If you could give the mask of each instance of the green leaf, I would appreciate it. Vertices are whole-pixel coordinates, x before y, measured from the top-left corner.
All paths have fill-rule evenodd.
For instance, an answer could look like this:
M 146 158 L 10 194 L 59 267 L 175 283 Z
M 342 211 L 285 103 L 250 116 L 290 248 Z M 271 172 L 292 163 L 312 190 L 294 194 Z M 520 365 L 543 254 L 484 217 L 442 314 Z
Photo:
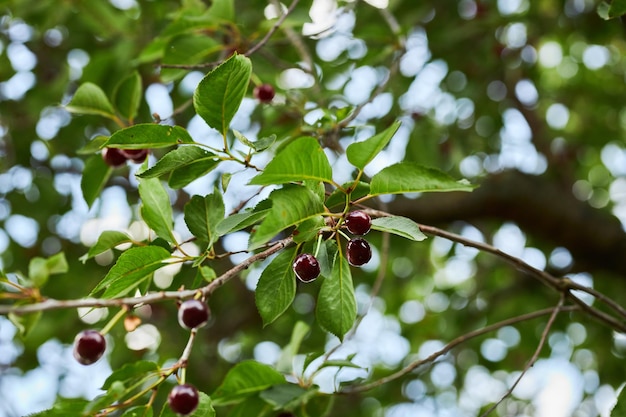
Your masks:
M 371 162 L 389 142 L 397 131 L 401 124 L 400 120 L 396 122 L 382 132 L 364 141 L 353 143 L 346 148 L 346 155 L 349 162 L 356 167 L 363 170 L 367 164 Z
M 120 114 L 130 121 L 134 120 L 138 112 L 142 97 L 142 81 L 138 71 L 134 71 L 118 84 L 114 93 L 113 100 L 117 109 Z
M 316 216 L 306 220 L 299 224 L 297 228 L 293 233 L 294 238 L 294 242 L 299 243 L 305 242 L 315 238 L 322 227 L 326 226 L 325 225 L 324 216 Z
M 171 174 L 169 184 L 172 188 L 177 189 L 189 184 L 192 181 L 199 178 L 214 169 L 220 162 L 216 155 L 201 148 L 196 146 L 182 146 L 167 153 L 151 168 L 136 175 L 141 178 L 154 178 L 169 173 Z
M 197 408 L 191 413 L 186 415 L 185 417 L 215 417 L 216 413 L 213 407 L 213 401 L 208 395 L 203 392 L 199 392 L 200 400 Z M 180 415 L 172 411 L 167 402 L 164 405 L 160 414 L 160 417 L 180 417 Z
M 281 355 L 276 365 L 276 369 L 283 372 L 288 372 L 292 371 L 292 365 L 293 359 L 298 353 L 302 342 L 305 337 L 310 331 L 310 326 L 302 321 L 297 321 L 293 327 L 290 341 L 288 345 L 283 348 Z
M 244 56 L 235 54 L 206 75 L 200 83 L 194 93 L 193 101 L 196 112 L 211 127 L 226 135 L 231 121 L 237 111 L 248 88 L 252 68 L 250 60 Z
M 322 148 L 316 139 L 311 137 L 302 137 L 295 140 L 287 146 L 271 160 L 265 168 L 263 172 L 253 178 L 249 183 L 253 185 L 262 185 L 279 184 L 309 180 L 328 182 L 332 182 L 332 169 L 328 160 Z
M 285 377 L 270 366 L 249 360 L 238 363 L 227 374 L 222 383 L 211 396 L 215 405 L 226 405 L 236 403 L 256 393 L 264 390 L 274 385 L 285 383 Z
M 62 274 L 68 272 L 69 268 L 64 252 L 60 252 L 47 258 L 46 263 L 50 275 L 57 274 Z
M 608 13 L 609 18 L 614 18 L 619 17 L 625 14 L 626 14 L 626 0 L 613 0 L 611 3 Z
M 617 398 L 617 402 L 611 412 L 610 416 L 613 417 L 621 417 L 626 416 L 626 390 L 624 386 L 622 386 L 621 390 Z
M 151 406 L 147 405 L 144 405 L 140 406 L 135 406 L 128 409 L 123 413 L 121 417 L 152 417 L 153 415 L 153 410 Z
M 35 287 L 41 288 L 47 281 L 50 275 L 64 273 L 68 271 L 68 266 L 67 261 L 63 252 L 60 252 L 48 258 L 35 257 L 30 260 L 29 265 L 29 272 L 28 274 Z
M 85 409 L 85 415 L 95 415 L 97 411 L 102 409 L 112 404 L 119 402 L 129 391 L 122 382 L 118 381 L 114 381 L 109 389 L 103 394 L 96 397 L 89 403 Z
M 316 316 L 321 327 L 327 331 L 335 335 L 340 339 L 350 330 L 356 319 L 356 302 L 351 273 L 349 265 L 346 258 L 340 256 L 335 263 L 331 275 L 325 278 L 320 289 L 316 311 Z
M 342 190 L 347 190 L 349 191 L 352 202 L 369 194 L 370 190 L 370 186 L 368 183 L 361 181 L 354 185 L 354 181 L 351 181 L 342 185 L 342 189 L 336 188 L 330 195 L 326 200 L 326 206 L 330 208 L 336 206 L 340 206 L 344 207 L 346 203 L 346 193 Z
M 179 126 L 174 126 L 155 124 L 152 123 L 148 124 L 138 124 L 116 131 L 105 144 L 106 147 L 112 147 L 126 149 L 162 148 L 187 143 L 195 143 L 187 131 L 187 130 Z
M 112 168 L 105 163 L 101 155 L 94 155 L 86 160 L 81 181 L 81 188 L 85 202 L 87 203 L 88 207 L 91 207 L 97 197 L 100 195 L 112 172 Z
M 411 240 L 418 241 L 426 240 L 427 236 L 421 232 L 419 225 L 412 220 L 405 217 L 397 216 L 391 216 L 389 217 L 381 217 L 372 220 L 372 229 L 384 232 L 388 232 Z
M 210 15 L 215 18 L 230 22 L 234 22 L 235 17 L 235 13 L 234 0 L 214 0 L 211 7 L 209 11 Z
M 141 207 L 141 215 L 143 219 L 150 228 L 155 231 L 157 235 L 171 243 L 175 243 L 175 238 L 173 234 L 173 213 L 169 197 L 165 189 L 161 183 L 157 178 L 150 178 L 141 180 L 138 187 L 139 194 L 142 202 Z
M 292 268 L 292 264 L 296 253 L 296 247 L 280 252 L 263 271 L 256 287 L 255 296 L 256 305 L 263 320 L 263 325 L 267 326 L 283 314 L 292 303 L 296 293 L 296 286 L 295 275 Z
M 29 261 L 28 270 L 28 276 L 31 281 L 35 287 L 39 288 L 43 286 L 47 282 L 49 275 L 49 271 L 47 266 L 46 259 L 39 257 L 34 257 Z
M 306 404 L 303 411 L 302 417 L 324 417 L 329 415 L 333 407 L 335 396 L 326 394 L 319 394 L 309 400 Z
M 104 390 L 108 390 L 112 385 L 116 381 L 126 382 L 136 380 L 144 377 L 149 374 L 156 374 L 156 372 L 160 370 L 159 366 L 154 362 L 141 360 L 139 361 L 125 364 L 120 368 L 114 371 L 105 381 L 101 389 Z
M 370 195 L 395 194 L 421 192 L 467 191 L 472 191 L 474 187 L 465 180 L 456 181 L 447 174 L 436 169 L 409 162 L 401 162 L 385 168 L 377 174 L 373 176 L 370 185 Z
M 194 280 L 194 288 L 196 288 L 205 285 L 205 284 L 213 281 L 217 276 L 216 272 L 213 268 L 206 266 L 201 266 L 197 268 L 197 272 L 196 276 Z
M 275 236 L 284 229 L 324 213 L 324 206 L 320 199 L 311 191 L 305 187 L 299 186 L 290 186 L 285 188 L 273 191 L 268 198 L 272 201 L 272 206 L 269 213 L 262 223 L 254 232 L 251 239 L 252 248 L 256 248 L 265 243 Z
M 318 368 L 319 369 L 330 367 L 346 367 L 359 369 L 363 369 L 363 367 L 358 365 L 354 363 L 349 360 L 343 359 L 345 360 L 328 360 L 322 363 Z
M 219 51 L 223 46 L 211 37 L 201 34 L 184 34 L 175 37 L 167 44 L 162 61 L 165 64 L 184 64 L 189 65 L 198 64 L 204 62 L 208 56 Z M 186 69 L 170 68 L 162 68 L 161 73 L 161 80 L 165 83 L 177 80 L 190 72 Z
M 93 289 L 90 295 L 94 295 L 105 288 L 102 298 L 114 298 L 127 294 L 151 276 L 154 271 L 166 265 L 163 261 L 170 258 L 170 252 L 163 248 L 158 246 L 145 246 L 141 247 L 133 247 L 122 253 L 116 263 L 109 271 L 102 281 Z
M 268 403 L 279 409 L 287 409 L 292 408 L 303 402 L 306 398 L 308 393 L 311 396 L 312 392 L 305 389 L 296 384 L 288 383 L 275 385 L 260 393 L 260 397 Z
M 330 239 L 323 242 L 316 256 L 320 265 L 320 275 L 325 277 L 329 277 L 332 273 L 335 261 L 338 251 L 337 243 L 334 239 Z
M 266 402 L 261 399 L 257 396 L 252 396 L 239 403 L 232 408 L 227 417 L 259 417 L 274 416 L 276 413 L 269 413 L 272 411 L 272 407 Z
M 256 223 L 266 217 L 270 210 L 268 209 L 257 211 L 236 213 L 222 220 L 216 227 L 216 232 L 221 236 L 244 229 Z
M 9 313 L 8 317 L 11 322 L 17 329 L 19 333 L 22 338 L 26 338 L 30 333 L 39 321 L 42 315 L 41 311 L 38 312 L 19 315 L 13 313 Z M 15 306 L 23 305 L 26 303 L 16 303 Z
M 222 191 L 225 193 L 230 183 L 233 174 L 228 172 L 226 173 L 222 173 L 221 177 L 221 181 Z
M 116 231 L 103 231 L 94 246 L 91 247 L 87 253 L 80 258 L 83 263 L 87 260 L 93 257 L 117 246 L 121 244 L 130 242 L 133 240 L 127 234 L 122 232 Z
M 109 138 L 108 136 L 98 135 L 89 141 L 84 147 L 77 150 L 76 153 L 79 155 L 88 155 L 100 152 L 102 148 Z
M 28 415 L 28 417 L 63 417 L 82 416 L 88 401 L 83 399 L 70 399 L 58 397 L 52 408 L 47 410 Z
M 214 194 L 210 194 L 204 197 L 194 195 L 184 208 L 184 219 L 191 233 L 203 242 L 207 242 L 209 247 L 216 242 L 219 237 L 216 231 L 217 224 L 224 219 L 225 210 L 223 199 L 220 193 L 216 191 Z
M 71 100 L 65 109 L 72 113 L 81 114 L 100 115 L 112 119 L 116 118 L 115 112 L 109 100 L 103 90 L 95 84 L 88 82 L 79 86 Z
M 273 134 L 267 137 L 262 138 L 256 141 L 252 141 L 248 139 L 240 132 L 236 130 L 232 130 L 234 135 L 241 143 L 257 152 L 260 152 L 268 148 L 273 145 L 276 140 L 276 135 Z

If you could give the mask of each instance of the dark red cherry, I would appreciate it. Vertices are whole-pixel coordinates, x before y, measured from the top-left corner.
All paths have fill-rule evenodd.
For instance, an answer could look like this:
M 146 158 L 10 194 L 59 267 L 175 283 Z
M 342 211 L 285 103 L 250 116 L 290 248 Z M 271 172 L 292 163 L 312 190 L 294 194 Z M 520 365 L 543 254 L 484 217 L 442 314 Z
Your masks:
M 102 156 L 106 164 L 112 167 L 118 167 L 123 165 L 127 162 L 127 157 L 122 153 L 120 149 L 116 148 L 104 148 L 102 151 Z
M 255 98 L 264 103 L 268 103 L 271 102 L 275 95 L 275 91 L 273 86 L 269 84 L 262 84 L 255 87 L 253 93 Z
M 372 254 L 371 249 L 369 243 L 364 239 L 360 238 L 356 238 L 349 241 L 347 245 L 347 258 L 349 263 L 354 266 L 360 266 L 366 264 L 371 258 Z
M 174 387 L 170 392 L 168 396 L 168 403 L 171 410 L 180 415 L 187 415 L 192 413 L 197 407 L 199 403 L 199 394 L 197 390 L 193 385 L 187 384 L 182 384 Z
M 362 211 L 356 210 L 358 211 L 353 211 L 347 214 L 345 220 L 345 224 L 348 229 L 352 234 L 357 235 L 364 235 L 368 233 L 370 229 L 371 225 L 371 220 L 370 216 L 366 213 Z
M 309 254 L 301 254 L 296 257 L 293 263 L 293 269 L 296 275 L 301 281 L 306 282 L 310 282 L 314 280 L 319 276 L 320 272 L 320 266 L 318 261 L 313 255 Z
M 119 151 L 128 159 L 131 160 L 135 163 L 140 163 L 144 161 L 147 157 L 148 155 L 148 149 L 124 149 Z
M 190 329 L 202 327 L 207 324 L 209 317 L 209 310 L 206 303 L 195 299 L 191 299 L 183 302 L 180 306 L 178 312 L 178 320 L 180 325 L 185 328 Z
M 74 358 L 80 363 L 84 365 L 89 365 L 94 363 L 100 359 L 104 353 L 106 348 L 106 341 L 103 335 L 99 331 L 90 329 L 91 330 L 84 330 L 77 334 L 74 341 L 73 354 Z

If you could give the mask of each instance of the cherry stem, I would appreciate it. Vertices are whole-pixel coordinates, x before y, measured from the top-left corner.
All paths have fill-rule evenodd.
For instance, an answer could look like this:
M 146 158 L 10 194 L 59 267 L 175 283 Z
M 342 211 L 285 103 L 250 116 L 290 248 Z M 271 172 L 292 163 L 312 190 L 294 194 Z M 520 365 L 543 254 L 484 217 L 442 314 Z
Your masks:
M 128 307 L 126 306 L 122 306 L 122 307 L 114 317 L 101 329 L 100 334 L 105 335 L 110 331 L 115 324 L 124 316 L 125 316 L 128 311 Z
M 322 234 L 319 234 L 318 237 L 315 251 L 314 256 L 316 258 L 317 258 L 322 241 L 323 237 Z
M 184 384 L 186 380 L 186 370 L 189 357 L 191 353 L 197 330 L 196 328 L 191 329 L 189 338 L 187 344 L 184 349 L 182 354 L 177 363 L 181 367 L 180 378 L 180 384 Z

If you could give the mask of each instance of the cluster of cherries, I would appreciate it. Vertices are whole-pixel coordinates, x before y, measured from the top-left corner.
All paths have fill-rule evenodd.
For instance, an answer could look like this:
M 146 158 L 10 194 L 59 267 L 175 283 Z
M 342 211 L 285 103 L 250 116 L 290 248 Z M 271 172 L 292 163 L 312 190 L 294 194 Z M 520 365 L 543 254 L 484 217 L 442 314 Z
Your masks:
M 81 332 L 76 336 L 73 347 L 73 355 L 78 362 L 84 365 L 89 365 L 94 363 L 102 357 L 106 348 L 106 340 L 103 334 L 97 330 L 89 329 Z M 199 394 L 197 389 L 191 384 L 181 384 L 174 387 L 170 392 L 168 396 L 168 403 L 172 411 L 180 415 L 187 415 L 192 413 L 197 407 L 199 403 Z M 205 302 L 195 299 L 191 299 L 183 302 L 180 306 L 178 312 L 178 319 L 179 323 L 183 328 L 190 329 L 200 328 L 207 324 L 210 316 L 208 307 Z
M 316 279 L 320 273 L 320 266 L 318 260 L 312 255 L 308 253 L 304 253 L 297 256 L 292 265 L 294 272 L 299 279 L 304 282 L 310 282 Z M 368 242 L 360 236 L 349 240 L 346 249 L 347 261 L 354 266 L 361 266 L 370 261 L 372 255 L 371 248 Z M 354 235 L 361 236 L 367 234 L 371 227 L 371 218 L 366 212 L 356 210 L 351 212 L 346 215 L 344 223 L 349 232 Z
M 128 149 L 108 148 L 104 148 L 102 152 L 102 156 L 106 164 L 112 167 L 118 167 L 124 165 L 128 161 L 135 163 L 141 163 L 147 158 L 148 154 L 148 149 Z

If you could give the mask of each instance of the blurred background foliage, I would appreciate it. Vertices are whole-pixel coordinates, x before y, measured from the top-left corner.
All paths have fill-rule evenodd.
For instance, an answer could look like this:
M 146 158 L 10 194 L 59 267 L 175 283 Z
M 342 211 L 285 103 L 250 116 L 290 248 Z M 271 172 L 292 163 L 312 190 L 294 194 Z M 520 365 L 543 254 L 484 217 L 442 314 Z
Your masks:
M 236 127 L 252 138 L 276 134 L 280 140 L 305 133 L 316 135 L 328 147 L 337 179 L 350 177 L 340 149 L 401 119 L 402 127 L 387 150 L 368 169 L 369 176 L 389 163 L 404 159 L 431 165 L 481 185 L 474 193 L 399 197 L 381 201 L 379 208 L 491 244 L 539 268 L 596 288 L 624 305 L 626 270 L 626 185 L 625 28 L 622 19 L 604 20 L 597 13 L 598 2 L 590 0 L 489 0 L 433 1 L 391 0 L 384 12 L 373 6 L 379 1 L 301 1 L 268 43 L 252 56 L 255 83 L 275 84 L 278 96 L 272 105 L 258 105 L 249 93 Z M 29 259 L 65 251 L 71 272 L 51 278 L 41 292 L 53 298 L 80 298 L 89 293 L 115 260 L 112 253 L 83 264 L 78 260 L 104 229 L 139 231 L 134 167 L 119 168 L 91 209 L 83 201 L 80 186 L 84 157 L 76 153 L 95 135 L 113 133 L 119 126 L 95 116 L 71 117 L 63 107 L 81 82 L 97 83 L 111 98 L 119 81 L 138 69 L 146 95 L 136 122 L 151 122 L 154 117 L 189 128 L 195 139 L 212 141 L 211 133 L 198 128 L 189 100 L 194 87 L 207 69 L 160 68 L 159 63 L 194 64 L 217 61 L 236 51 L 244 53 L 271 29 L 266 0 L 224 1 L 214 2 L 232 22 L 204 19 L 209 1 L 127 0 L 4 0 L 0 4 L 0 264 L 5 272 L 27 272 Z M 497 321 L 555 305 L 559 295 L 495 257 L 435 237 L 419 244 L 392 238 L 386 255 L 379 236 L 369 237 L 377 250 L 373 264 L 354 274 L 361 313 L 372 307 L 353 338 L 336 355 L 358 354 L 354 359 L 377 376 L 387 375 L 418 357 L 425 357 L 455 337 Z M 82 318 L 73 310 L 47 311 L 24 339 L 7 319 L 0 318 L 0 415 L 15 416 L 49 407 L 55 397 L 93 396 L 111 368 L 142 358 L 164 362 L 177 360 L 188 334 L 177 325 L 174 303 L 161 303 L 140 309 L 142 335 L 114 327 L 107 361 L 87 370 L 72 365 L 67 347 L 81 328 L 98 325 L 111 310 Z M 437 363 L 363 394 L 337 396 L 332 416 L 475 416 L 499 398 L 535 351 L 547 317 L 517 325 L 465 343 Z M 560 314 L 537 363 L 512 396 L 499 406 L 494 416 L 606 416 L 623 378 L 626 338 L 578 313 Z M 233 363 L 246 358 L 272 363 L 289 340 L 295 321 L 312 323 L 312 332 L 303 342 L 302 353 L 327 350 L 337 342 L 315 326 L 312 311 L 316 285 L 300 287 L 293 307 L 275 323 L 263 329 L 251 292 L 262 268 L 256 267 L 218 291 L 210 301 L 214 319 L 193 351 L 188 379 L 205 392 L 213 392 Z M 330 392 L 342 382 L 369 376 L 366 371 L 327 369 L 316 382 Z M 173 195 L 178 214 L 192 193 L 206 194 L 220 178 L 211 176 Z M 162 280 L 169 289 L 192 283 L 194 273 L 185 269 Z M 382 256 L 389 256 L 382 289 L 373 301 L 369 297 Z M 346 129 L 336 125 L 353 108 L 372 99 Z M 225 250 L 241 250 L 235 239 L 222 242 Z M 214 266 L 225 271 L 236 256 Z M 231 193 L 230 208 L 240 203 L 239 195 Z

